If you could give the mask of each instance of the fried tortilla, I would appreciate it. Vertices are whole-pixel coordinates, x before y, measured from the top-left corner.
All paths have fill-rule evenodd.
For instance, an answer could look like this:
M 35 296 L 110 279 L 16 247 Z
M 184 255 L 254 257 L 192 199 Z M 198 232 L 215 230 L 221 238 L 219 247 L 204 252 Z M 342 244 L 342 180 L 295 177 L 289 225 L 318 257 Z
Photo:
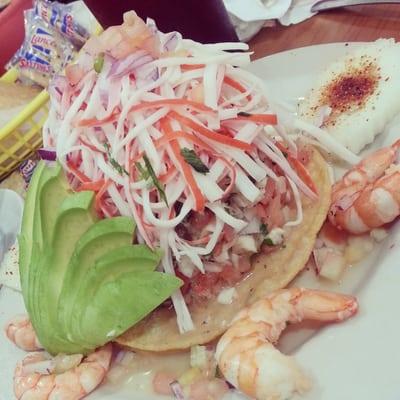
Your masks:
M 254 267 L 251 272 L 240 282 L 236 286 L 237 295 L 229 305 L 219 303 L 216 298 L 209 301 L 206 305 L 189 307 L 192 318 L 196 329 L 184 334 L 179 333 L 174 309 L 159 308 L 149 316 L 137 324 L 117 339 L 117 343 L 132 349 L 159 352 L 163 351 L 182 350 L 198 344 L 205 344 L 215 339 L 224 333 L 233 317 L 244 307 L 273 291 L 287 286 L 304 267 L 313 249 L 317 234 L 326 218 L 330 203 L 331 185 L 325 160 L 314 148 L 311 159 L 307 167 L 318 189 L 319 197 L 315 202 L 303 197 L 303 209 L 304 215 L 302 224 L 291 229 L 284 246 L 278 250 L 268 255 L 260 254 L 253 258 Z

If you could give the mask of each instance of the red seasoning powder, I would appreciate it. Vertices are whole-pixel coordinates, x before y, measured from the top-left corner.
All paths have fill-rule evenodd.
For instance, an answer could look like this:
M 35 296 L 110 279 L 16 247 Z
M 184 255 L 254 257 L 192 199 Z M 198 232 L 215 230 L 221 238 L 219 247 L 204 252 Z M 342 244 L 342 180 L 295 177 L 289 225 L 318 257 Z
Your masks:
M 325 122 L 325 126 L 330 124 L 334 125 L 338 114 L 353 112 L 362 108 L 370 97 L 376 91 L 380 77 L 379 70 L 374 60 L 366 59 L 363 65 L 357 68 L 348 69 L 345 73 L 339 75 L 322 90 L 321 96 L 319 104 L 325 104 L 332 108 L 332 112 L 330 116 Z

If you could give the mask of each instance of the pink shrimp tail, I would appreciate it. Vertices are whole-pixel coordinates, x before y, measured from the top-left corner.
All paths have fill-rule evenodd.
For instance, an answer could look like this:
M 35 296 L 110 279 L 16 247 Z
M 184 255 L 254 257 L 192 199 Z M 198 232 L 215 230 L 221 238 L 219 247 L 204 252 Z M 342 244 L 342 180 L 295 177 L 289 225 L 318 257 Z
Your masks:
M 292 301 L 301 308 L 304 320 L 316 320 L 328 322 L 339 322 L 348 319 L 356 313 L 358 309 L 358 304 L 356 298 L 352 296 L 335 293 L 316 290 L 304 289 L 298 289 L 299 291 Z
M 392 146 L 390 146 L 397 150 L 398 149 L 400 148 L 400 139 L 399 139 L 395 142 L 394 142 Z

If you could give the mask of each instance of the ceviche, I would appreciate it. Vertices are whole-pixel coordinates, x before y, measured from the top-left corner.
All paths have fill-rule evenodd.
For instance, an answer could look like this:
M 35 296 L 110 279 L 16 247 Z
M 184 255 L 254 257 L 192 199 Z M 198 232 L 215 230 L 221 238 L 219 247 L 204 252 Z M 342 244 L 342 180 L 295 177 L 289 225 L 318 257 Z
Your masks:
M 185 285 L 171 297 L 177 316 L 179 331 L 184 332 L 194 329 L 187 303 L 218 295 L 223 287 L 231 287 L 250 269 L 250 255 L 284 244 L 284 228 L 302 224 L 302 194 L 314 200 L 318 194 L 316 187 L 306 168 L 311 152 L 306 145 L 288 140 L 283 127 L 277 127 L 277 117 L 270 108 L 262 89 L 262 82 L 248 72 L 235 67 L 249 63 L 249 54 L 225 50 L 246 50 L 248 46 L 242 43 L 205 45 L 182 39 L 178 33 L 162 34 L 151 24 L 146 25 L 132 14 L 127 14 L 123 25 L 106 31 L 102 36 L 90 39 L 76 63 L 67 68 L 65 77 L 59 77 L 51 84 L 52 105 L 44 133 L 44 145 L 55 149 L 58 159 L 70 176 L 75 190 L 96 190 L 96 207 L 106 218 L 118 215 L 132 216 L 137 224 L 136 240 L 153 248 L 160 245 L 165 251 L 161 263 L 164 271 L 179 276 Z

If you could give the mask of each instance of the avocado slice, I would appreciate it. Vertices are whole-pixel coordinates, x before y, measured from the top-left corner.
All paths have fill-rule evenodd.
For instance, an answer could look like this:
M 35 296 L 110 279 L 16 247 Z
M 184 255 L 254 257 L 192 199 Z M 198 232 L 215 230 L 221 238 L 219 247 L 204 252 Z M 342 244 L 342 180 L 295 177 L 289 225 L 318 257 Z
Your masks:
M 181 280 L 172 275 L 156 272 L 138 272 L 134 271 L 123 274 L 112 281 L 107 282 L 100 286 L 92 300 L 82 311 L 80 319 L 80 329 L 83 335 L 91 339 L 93 343 L 104 343 L 112 340 L 123 333 L 131 326 L 139 321 L 152 311 L 165 300 L 176 290 L 182 285 Z
M 38 263 L 31 263 L 30 260 L 38 255 L 33 252 L 34 249 L 39 252 L 43 251 L 44 243 L 48 241 L 49 237 L 47 233 L 48 227 L 54 225 L 55 221 L 55 216 L 61 203 L 68 193 L 68 185 L 60 165 L 58 165 L 53 168 L 46 168 L 45 162 L 41 161 L 37 166 L 31 180 L 24 209 L 20 240 L 22 249 L 20 252 L 20 265 L 21 285 L 26 298 L 25 302 L 28 310 L 31 309 L 30 298 L 27 288 L 28 281 L 31 281 L 36 275 L 35 267 Z M 46 209 L 43 205 L 43 199 L 45 199 Z M 48 191 L 47 187 L 54 188 Z M 37 242 L 37 246 L 32 245 Z M 31 268 L 26 267 L 31 264 Z
M 59 299 L 58 308 L 58 314 L 59 322 L 65 332 L 69 332 L 72 325 L 73 306 L 77 300 L 77 295 L 80 286 L 85 279 L 85 276 L 94 264 L 96 260 L 104 256 L 109 252 L 124 246 L 131 244 L 135 227 L 133 220 L 127 217 L 116 217 L 102 220 L 93 225 L 79 238 L 72 256 L 64 279 L 63 286 Z
M 78 291 L 75 304 L 73 305 L 71 326 L 72 328 L 71 335 L 73 340 L 87 346 L 93 346 L 93 342 L 87 342 L 88 338 L 80 330 L 80 321 L 82 312 L 93 300 L 94 295 L 99 289 L 103 285 L 114 280 L 122 274 L 129 272 L 153 272 L 159 263 L 162 255 L 160 251 L 151 251 L 150 248 L 144 245 L 129 245 L 111 251 L 106 255 L 96 260 L 95 264 L 91 267 L 86 276 Z
M 33 231 L 34 239 L 37 244 L 37 250 L 39 254 L 32 254 L 32 258 L 37 259 L 40 253 L 44 251 L 45 243 L 50 243 L 52 236 L 52 231 L 55 225 L 60 206 L 67 197 L 72 195 L 72 191 L 69 190 L 67 181 L 60 165 L 57 165 L 51 168 L 45 168 L 42 173 L 38 185 L 36 189 L 38 198 L 34 218 L 34 227 Z M 29 273 L 29 277 L 30 287 L 35 287 L 36 281 L 38 274 L 35 268 L 40 264 L 38 260 L 31 263 L 31 269 Z
M 42 344 L 50 353 L 56 354 L 67 349 L 72 353 L 73 349 L 65 338 L 65 336 L 60 328 L 58 321 L 57 306 L 67 269 L 76 244 L 81 236 L 93 225 L 96 219 L 92 205 L 94 197 L 94 192 L 83 191 L 65 198 L 59 209 L 54 228 L 54 234 L 49 244 L 49 248 L 40 263 L 33 285 L 35 295 L 33 301 L 34 313 L 38 323 L 34 323 L 34 328 L 38 325 L 44 329 L 44 333 L 39 337 Z M 48 329 L 50 326 L 53 332 Z
M 34 239 L 34 223 L 35 211 L 37 208 L 37 204 L 40 192 L 38 190 L 40 180 L 45 168 L 45 162 L 40 162 L 37 166 L 32 176 L 30 184 L 27 192 L 21 226 L 21 233 L 18 239 L 19 245 L 19 268 L 21 284 L 25 305 L 28 311 L 30 310 L 28 291 L 29 268 L 32 255 Z
M 72 193 L 60 164 L 57 164 L 55 167 L 47 169 L 51 173 L 51 177 L 47 180 L 40 190 L 40 212 L 42 227 L 43 243 L 50 243 L 55 234 L 53 232 L 61 205 L 67 197 L 71 196 Z

